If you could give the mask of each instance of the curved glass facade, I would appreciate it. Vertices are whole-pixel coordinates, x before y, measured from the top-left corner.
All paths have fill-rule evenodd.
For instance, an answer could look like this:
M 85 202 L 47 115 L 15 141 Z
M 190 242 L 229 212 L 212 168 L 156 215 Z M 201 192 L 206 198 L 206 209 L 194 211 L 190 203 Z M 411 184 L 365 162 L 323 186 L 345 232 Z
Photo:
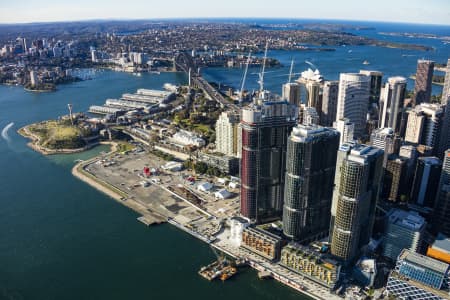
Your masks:
M 339 134 L 334 130 L 317 126 L 309 126 L 299 125 L 294 130 L 288 142 L 287 153 L 283 215 L 283 230 L 285 235 L 293 240 L 303 241 L 320 237 L 326 234 L 329 228 L 331 203 L 337 152 L 339 141 Z

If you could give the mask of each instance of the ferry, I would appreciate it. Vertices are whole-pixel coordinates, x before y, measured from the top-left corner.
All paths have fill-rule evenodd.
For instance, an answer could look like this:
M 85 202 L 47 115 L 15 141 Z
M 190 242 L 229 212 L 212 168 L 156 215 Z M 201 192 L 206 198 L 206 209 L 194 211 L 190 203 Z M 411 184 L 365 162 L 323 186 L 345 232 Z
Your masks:
M 362 64 L 364 65 L 368 65 L 371 63 L 369 61 L 365 60 L 364 60 Z

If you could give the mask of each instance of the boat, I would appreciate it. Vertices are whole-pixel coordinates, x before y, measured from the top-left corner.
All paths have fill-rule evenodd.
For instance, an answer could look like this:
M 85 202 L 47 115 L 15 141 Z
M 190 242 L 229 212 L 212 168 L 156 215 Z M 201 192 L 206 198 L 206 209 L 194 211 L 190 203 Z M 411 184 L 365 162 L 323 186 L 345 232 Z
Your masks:
M 222 268 L 222 273 L 220 277 L 221 280 L 224 281 L 228 279 L 237 273 L 237 269 L 236 268 L 231 266 L 228 266 L 223 269 Z
M 365 60 L 364 60 L 362 64 L 364 65 L 368 65 L 371 63 L 369 61 Z

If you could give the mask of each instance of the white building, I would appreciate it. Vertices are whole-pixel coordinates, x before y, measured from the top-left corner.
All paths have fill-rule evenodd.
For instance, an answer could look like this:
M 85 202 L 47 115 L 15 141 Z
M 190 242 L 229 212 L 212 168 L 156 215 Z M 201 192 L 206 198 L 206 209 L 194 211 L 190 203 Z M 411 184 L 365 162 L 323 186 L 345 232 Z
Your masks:
M 354 136 L 357 138 L 361 137 L 365 132 L 368 107 L 370 92 L 370 77 L 359 73 L 341 73 L 340 75 L 336 122 L 346 117 L 350 122 L 354 123 Z
M 191 145 L 199 147 L 203 147 L 206 143 L 205 140 L 199 137 L 195 134 L 191 132 L 183 130 L 180 130 L 172 136 L 171 141 L 177 144 L 179 144 L 185 146 Z
M 304 125 L 319 125 L 320 119 L 319 115 L 315 107 L 306 107 L 302 104 L 301 103 L 300 111 L 302 114 L 302 118 L 301 118 L 303 126 Z
M 398 134 L 400 130 L 400 126 L 404 103 L 405 94 L 406 90 L 407 79 L 403 77 L 397 76 L 399 77 L 390 77 L 382 90 L 380 100 L 380 113 L 379 128 L 392 128 Z
M 383 256 L 388 257 L 395 261 L 404 248 L 414 252 L 418 252 L 419 248 L 421 245 L 426 225 L 426 220 L 416 212 L 405 211 L 398 209 L 391 209 L 387 215 L 386 229 L 382 244 L 383 252 L 382 251 Z
M 209 182 L 203 182 L 199 184 L 198 183 L 197 190 L 205 193 L 206 193 L 210 192 L 213 188 L 215 186 Z
M 216 123 L 216 150 L 219 152 L 229 156 L 238 156 L 238 133 L 239 127 L 238 127 L 240 120 L 240 115 L 236 113 L 230 112 L 222 112 L 218 119 Z
M 230 220 L 230 238 L 229 238 L 232 243 L 238 247 L 240 247 L 242 239 L 242 234 L 244 229 L 248 227 L 250 225 L 249 221 L 243 218 L 239 217 L 232 217 Z
M 233 195 L 225 189 L 222 189 L 218 190 L 218 191 L 214 193 L 214 195 L 216 199 L 220 199 L 222 200 L 230 198 Z
M 438 146 L 439 137 L 442 125 L 443 109 L 439 104 L 421 103 L 423 104 L 418 105 L 412 110 L 408 112 L 408 119 L 405 137 L 405 141 L 408 142 L 425 145 L 434 148 Z
M 333 126 L 340 134 L 340 146 L 344 143 L 351 142 L 354 140 L 354 123 L 351 123 L 349 119 L 343 118 L 345 119 L 336 120 L 338 121 L 334 122 Z
M 298 83 L 292 83 L 291 82 L 283 84 L 282 89 L 282 98 L 283 100 L 287 100 L 289 103 L 294 104 L 298 106 L 300 103 L 300 87 Z

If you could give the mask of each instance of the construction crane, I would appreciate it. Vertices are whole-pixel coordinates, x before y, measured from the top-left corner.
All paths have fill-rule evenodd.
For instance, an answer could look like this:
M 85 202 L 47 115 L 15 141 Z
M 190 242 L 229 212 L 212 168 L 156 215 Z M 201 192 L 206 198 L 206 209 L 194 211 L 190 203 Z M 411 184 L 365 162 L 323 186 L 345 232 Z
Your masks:
M 243 95 L 244 87 L 247 75 L 249 63 L 250 63 L 251 55 L 251 51 L 250 51 L 247 59 L 245 68 L 242 80 L 242 83 L 240 89 L 239 100 L 239 104 L 242 105 L 243 99 Z
M 289 75 L 288 79 L 288 83 L 291 83 L 291 81 L 293 73 L 294 59 L 292 59 L 291 62 Z
M 266 43 L 264 55 L 262 67 L 262 69 L 259 75 L 259 80 L 260 90 L 261 94 L 264 90 L 264 79 L 265 69 L 267 57 L 268 45 L 269 41 L 266 41 Z

